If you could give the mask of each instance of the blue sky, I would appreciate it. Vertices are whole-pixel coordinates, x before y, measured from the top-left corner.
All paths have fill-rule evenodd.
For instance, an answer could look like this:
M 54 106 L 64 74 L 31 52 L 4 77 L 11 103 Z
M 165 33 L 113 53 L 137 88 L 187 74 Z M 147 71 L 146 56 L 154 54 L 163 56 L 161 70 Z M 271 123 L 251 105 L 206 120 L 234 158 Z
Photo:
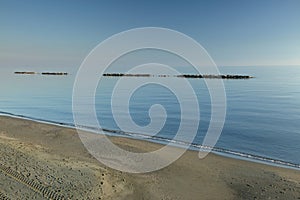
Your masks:
M 22 1 L 14 0 L 0 0 L 0 66 L 8 66 L 17 67 L 21 66 L 68 67 L 78 67 L 87 54 L 100 42 L 112 35 L 125 30 L 138 27 L 153 26 L 170 28 L 184 33 L 198 41 L 209 53 L 218 65 L 300 65 L 300 0 L 256 0 L 250 1 L 240 0 L 174 1 L 153 0 L 149 1 L 113 1 L 58 0 L 54 1 L 38 0 L 26 0 Z

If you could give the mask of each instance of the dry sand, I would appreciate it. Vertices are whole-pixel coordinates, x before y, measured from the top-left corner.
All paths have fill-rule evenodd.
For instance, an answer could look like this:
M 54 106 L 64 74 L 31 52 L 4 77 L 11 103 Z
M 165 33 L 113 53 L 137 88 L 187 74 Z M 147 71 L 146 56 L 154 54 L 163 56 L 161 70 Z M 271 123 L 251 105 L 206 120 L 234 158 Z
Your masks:
M 188 151 L 178 160 L 171 165 L 159 171 L 143 174 L 132 174 L 116 171 L 101 164 L 86 151 L 74 129 L 66 128 L 19 119 L 0 116 L 0 146 L 1 150 L 0 163 L 0 199 L 46 199 L 102 199 L 106 200 L 115 199 L 158 199 L 162 200 L 185 199 L 223 199 L 300 199 L 300 171 L 282 168 L 224 157 L 211 154 L 202 160 L 198 159 L 198 152 Z M 159 144 L 117 137 L 112 137 L 112 141 L 124 148 L 136 151 L 147 151 L 159 148 Z

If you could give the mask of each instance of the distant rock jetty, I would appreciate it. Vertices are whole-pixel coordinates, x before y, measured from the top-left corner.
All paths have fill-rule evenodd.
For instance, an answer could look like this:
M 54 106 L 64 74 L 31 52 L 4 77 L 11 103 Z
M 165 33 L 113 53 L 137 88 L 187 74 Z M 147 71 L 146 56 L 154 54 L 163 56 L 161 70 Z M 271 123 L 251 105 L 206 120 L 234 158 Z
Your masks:
M 68 73 L 66 72 L 43 72 L 40 74 L 45 75 L 68 75 Z
M 17 71 L 15 72 L 14 73 L 14 74 L 18 74 L 25 75 L 25 74 L 32 75 L 36 74 L 47 75 L 68 75 L 68 73 L 66 72 L 43 72 L 41 73 L 29 71 Z
M 14 72 L 14 74 L 36 74 L 36 72 L 28 71 L 18 71 Z
M 185 74 L 183 75 L 179 75 L 176 77 L 187 78 L 202 78 L 219 79 L 247 79 L 254 78 L 254 77 L 247 75 L 203 75 L 197 74 L 193 75 L 189 74 Z
M 117 73 L 105 73 L 107 74 L 103 74 L 103 76 L 113 76 L 117 77 L 119 76 L 134 77 L 150 77 L 155 75 L 145 74 L 131 74 Z
M 142 74 L 135 74 L 117 73 L 106 73 L 102 75 L 104 76 L 113 77 L 151 77 L 169 77 L 188 78 L 200 78 L 219 79 L 247 79 L 254 78 L 254 77 L 247 75 L 210 75 L 192 74 L 173 75 L 160 75 Z

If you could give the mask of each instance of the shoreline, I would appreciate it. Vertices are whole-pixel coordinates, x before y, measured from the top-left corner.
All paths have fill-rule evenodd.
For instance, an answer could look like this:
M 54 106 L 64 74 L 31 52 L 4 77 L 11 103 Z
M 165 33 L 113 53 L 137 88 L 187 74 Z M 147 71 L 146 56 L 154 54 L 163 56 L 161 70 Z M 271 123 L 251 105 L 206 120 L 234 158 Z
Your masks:
M 12 199 L 40 199 L 49 198 L 49 194 L 71 199 L 75 198 L 82 199 L 148 199 L 256 199 L 300 199 L 300 172 L 296 170 L 277 167 L 210 154 L 202 160 L 198 159 L 198 152 L 187 150 L 183 156 L 169 166 L 154 172 L 143 174 L 131 174 L 117 171 L 109 168 L 100 163 L 91 156 L 84 147 L 79 138 L 75 129 L 4 116 L 0 116 L 0 162 L 1 166 L 0 173 L 0 193 Z M 161 147 L 163 145 L 144 141 L 119 137 L 109 137 L 113 143 L 131 151 L 141 152 L 150 151 Z M 2 169 L 7 170 L 4 174 Z
M 267 165 L 289 169 L 300 170 L 300 164 L 289 162 L 268 157 L 263 157 L 258 155 L 250 154 L 243 152 L 235 151 L 227 149 L 215 147 L 209 152 L 215 154 L 222 156 L 235 159 L 264 164 Z M 107 135 L 111 137 L 120 137 L 143 141 L 147 142 L 151 142 L 156 144 L 165 145 L 170 142 L 172 146 L 182 148 L 186 147 L 183 141 L 174 141 L 167 138 L 157 138 L 155 137 L 147 138 L 143 135 L 138 133 L 126 133 L 122 131 L 110 129 L 102 128 L 101 130 L 97 130 L 92 127 L 82 126 L 81 130 L 93 133 L 99 134 L 99 131 L 103 131 Z M 78 128 L 73 124 L 41 119 L 19 115 L 7 112 L 0 111 L 0 116 L 7 116 L 12 118 L 28 120 L 30 121 L 52 125 L 66 128 L 70 128 L 75 130 Z M 187 150 L 199 152 L 199 150 L 202 146 L 198 144 L 192 143 L 194 144 L 190 144 Z

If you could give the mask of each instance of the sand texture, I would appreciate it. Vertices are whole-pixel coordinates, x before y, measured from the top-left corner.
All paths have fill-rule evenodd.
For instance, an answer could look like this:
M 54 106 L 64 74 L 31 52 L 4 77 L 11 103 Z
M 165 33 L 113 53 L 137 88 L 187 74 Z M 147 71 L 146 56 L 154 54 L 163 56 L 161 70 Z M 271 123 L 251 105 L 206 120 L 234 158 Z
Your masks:
M 0 121 L 0 199 L 100 199 L 109 200 L 128 199 L 139 200 L 146 199 L 161 200 L 218 199 L 223 200 L 228 199 L 300 199 L 300 171 L 275 167 L 261 164 L 224 157 L 212 154 L 201 160 L 198 157 L 197 152 L 188 151 L 178 160 L 171 165 L 159 171 L 143 174 L 131 174 L 118 171 L 109 168 L 100 163 L 87 152 L 74 129 L 39 123 L 21 119 L 1 116 Z M 142 152 L 160 148 L 159 144 L 117 137 L 111 137 L 113 142 L 123 148 L 134 151 Z

